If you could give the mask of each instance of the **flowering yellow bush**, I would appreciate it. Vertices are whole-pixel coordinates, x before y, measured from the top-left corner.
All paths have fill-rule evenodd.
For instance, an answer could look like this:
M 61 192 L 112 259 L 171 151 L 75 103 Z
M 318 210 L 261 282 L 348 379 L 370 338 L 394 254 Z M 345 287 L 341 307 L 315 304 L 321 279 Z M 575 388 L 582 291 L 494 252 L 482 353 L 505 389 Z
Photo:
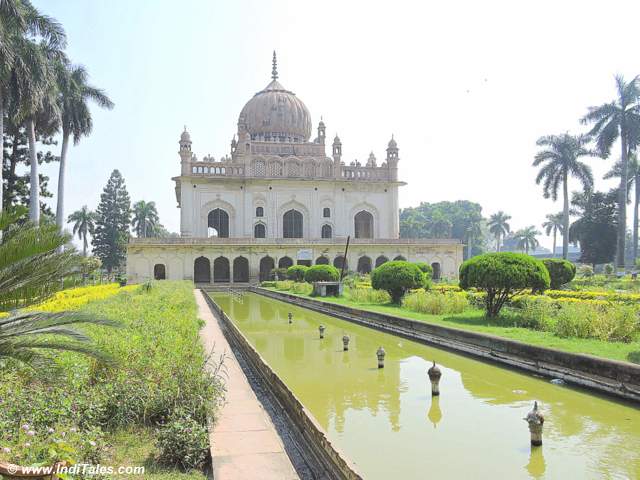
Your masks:
M 120 287 L 117 283 L 106 284 L 93 286 L 74 288 L 60 291 L 44 302 L 30 307 L 24 310 L 34 310 L 54 312 L 70 310 L 75 310 L 90 302 L 105 299 L 114 295 L 121 291 L 131 291 L 137 289 L 138 285 L 132 285 L 124 287 Z
M 461 289 L 458 285 L 446 284 L 435 284 L 431 286 L 431 290 L 436 291 L 441 293 L 452 292 L 457 292 L 461 291 Z
M 603 300 L 607 301 L 629 303 L 640 302 L 640 294 L 634 293 L 623 293 L 612 291 L 578 291 L 556 290 L 546 290 L 545 295 L 552 298 L 567 298 L 583 300 Z

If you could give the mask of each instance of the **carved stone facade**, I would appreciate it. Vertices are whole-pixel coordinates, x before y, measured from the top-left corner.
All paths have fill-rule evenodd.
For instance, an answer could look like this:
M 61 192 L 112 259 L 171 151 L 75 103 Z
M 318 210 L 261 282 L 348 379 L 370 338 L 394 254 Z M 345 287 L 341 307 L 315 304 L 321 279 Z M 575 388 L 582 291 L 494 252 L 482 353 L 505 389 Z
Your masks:
M 198 282 L 253 282 L 266 277 L 267 264 L 297 263 L 335 262 L 342 254 L 348 236 L 355 240 L 347 258 L 349 269 L 365 272 L 376 266 L 376 260 L 402 258 L 433 263 L 442 276 L 455 277 L 462 258 L 462 246 L 458 241 L 438 240 L 407 241 L 399 239 L 398 188 L 406 183 L 398 181 L 399 148 L 393 136 L 387 145 L 385 158 L 379 166 L 373 151 L 364 165 L 354 160 L 347 166 L 342 159 L 342 143 L 336 134 L 331 147 L 331 157 L 325 153 L 326 126 L 322 120 L 318 123 L 316 139 L 310 141 L 311 117 L 304 103 L 279 83 L 274 53 L 272 81 L 246 104 L 239 117 L 236 135 L 232 139 L 230 153 L 217 161 L 209 156 L 199 160 L 193 151 L 190 134 L 185 129 L 179 140 L 181 175 L 174 178 L 176 197 L 181 214 L 180 239 L 133 239 L 128 248 L 128 275 L 133 282 L 157 277 L 193 279 Z

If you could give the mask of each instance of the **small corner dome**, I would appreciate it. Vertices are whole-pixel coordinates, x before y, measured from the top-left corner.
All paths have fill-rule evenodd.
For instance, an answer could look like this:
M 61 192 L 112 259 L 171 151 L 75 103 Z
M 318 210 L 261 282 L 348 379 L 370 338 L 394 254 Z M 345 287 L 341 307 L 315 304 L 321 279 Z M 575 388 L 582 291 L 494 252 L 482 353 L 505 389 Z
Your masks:
M 341 143 L 340 139 L 337 134 L 336 135 L 333 141 L 334 144 L 339 144 Z
M 180 140 L 182 142 L 191 142 L 190 134 L 189 133 L 186 129 L 186 126 L 185 128 L 181 135 Z
M 388 147 L 391 148 L 397 148 L 397 144 L 393 136 L 392 137 L 390 141 L 389 140 Z

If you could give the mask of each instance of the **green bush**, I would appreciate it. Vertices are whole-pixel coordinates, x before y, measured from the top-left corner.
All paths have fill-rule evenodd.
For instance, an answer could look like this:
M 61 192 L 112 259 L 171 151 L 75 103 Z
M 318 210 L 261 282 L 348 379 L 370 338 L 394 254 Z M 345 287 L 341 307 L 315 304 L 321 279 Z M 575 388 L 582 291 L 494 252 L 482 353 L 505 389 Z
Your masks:
M 415 262 L 415 264 L 425 275 L 428 280 L 431 280 L 433 277 L 433 270 L 432 266 L 425 262 Z
M 303 282 L 305 274 L 309 267 L 302 265 L 295 265 L 287 268 L 287 278 L 296 282 Z
M 404 261 L 390 261 L 383 264 L 373 270 L 371 276 L 372 288 L 380 290 L 384 290 L 388 292 L 393 303 L 398 304 L 407 291 L 418 288 L 426 287 L 428 283 L 424 273 L 415 264 Z
M 311 284 L 304 282 L 295 282 L 291 287 L 290 291 L 293 293 L 298 294 L 305 295 L 309 295 L 311 294 L 313 290 L 313 286 Z
M 157 460 L 162 464 L 173 467 L 179 467 L 185 470 L 202 468 L 206 462 L 209 446 L 207 427 L 183 412 L 178 412 L 172 416 L 167 423 L 161 426 L 158 433 L 156 445 L 158 452 Z
M 542 262 L 528 255 L 509 252 L 498 252 L 479 255 L 464 262 L 460 268 L 460 287 L 466 290 L 471 288 L 475 288 L 486 293 L 485 304 L 487 316 L 492 317 L 498 316 L 503 305 L 515 295 L 520 294 L 527 290 L 536 291 L 542 291 L 548 289 L 550 285 L 549 273 Z
M 404 298 L 402 303 L 403 307 L 416 312 L 425 313 L 435 315 L 463 313 L 469 307 L 469 303 L 466 293 L 436 293 L 420 291 L 416 291 L 409 294 Z
M 278 290 L 282 291 L 286 291 L 291 290 L 292 287 L 294 283 L 292 280 L 284 280 L 282 281 L 276 281 L 275 284 L 275 288 Z
M 283 281 L 287 279 L 287 268 L 274 268 L 271 272 L 271 277 L 275 279 L 276 280 Z
M 576 266 L 571 262 L 564 259 L 559 259 L 549 258 L 541 260 L 549 272 L 550 280 L 550 288 L 555 290 L 568 283 L 576 276 Z
M 583 265 L 579 268 L 578 272 L 581 277 L 589 278 L 593 276 L 594 274 L 593 268 L 589 265 Z
M 354 287 L 347 290 L 348 297 L 354 302 L 362 304 L 382 304 L 389 303 L 391 299 L 388 293 L 383 290 L 377 290 L 370 288 L 362 288 Z
M 311 283 L 321 281 L 338 281 L 340 274 L 339 270 L 335 267 L 330 265 L 314 265 L 316 266 L 309 267 L 306 272 L 304 278 L 305 282 Z
M 604 273 L 607 275 L 612 275 L 615 271 L 615 269 L 613 265 L 611 264 L 606 264 L 604 267 Z
M 272 288 L 276 286 L 276 282 L 274 281 L 264 281 L 260 283 L 261 288 L 262 287 L 268 288 Z

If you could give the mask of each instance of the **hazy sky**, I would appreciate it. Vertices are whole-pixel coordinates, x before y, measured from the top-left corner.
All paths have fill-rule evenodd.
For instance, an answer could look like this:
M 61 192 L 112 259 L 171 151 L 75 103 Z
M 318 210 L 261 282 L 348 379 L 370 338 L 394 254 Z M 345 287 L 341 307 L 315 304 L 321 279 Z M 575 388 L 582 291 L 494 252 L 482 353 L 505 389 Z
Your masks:
M 546 214 L 561 210 L 561 203 L 543 199 L 531 165 L 539 135 L 584 131 L 578 120 L 589 106 L 609 101 L 614 97 L 614 73 L 630 77 L 640 72 L 640 1 L 450 1 L 287 1 L 33 0 L 38 9 L 62 22 L 68 34 L 70 59 L 86 66 L 95 85 L 105 89 L 117 106 L 111 111 L 94 110 L 95 132 L 70 151 L 67 214 L 85 204 L 94 209 L 110 173 L 116 167 L 123 173 L 133 201 L 141 199 L 157 202 L 162 223 L 173 232 L 180 229 L 172 177 L 179 174 L 178 140 L 184 124 L 189 128 L 197 157 L 227 155 L 239 112 L 251 96 L 269 83 L 272 50 L 278 50 L 280 82 L 299 96 L 309 108 L 315 126 L 322 115 L 330 138 L 339 132 L 345 160 L 365 160 L 372 149 L 380 160 L 392 132 L 400 147 L 400 178 L 409 184 L 401 189 L 400 206 L 405 207 L 428 201 L 467 199 L 481 203 L 485 217 L 501 208 L 513 216 L 512 229 L 541 224 Z M 614 160 L 592 159 L 597 189 L 614 185 L 601 179 Z M 58 168 L 48 169 L 55 190 Z

